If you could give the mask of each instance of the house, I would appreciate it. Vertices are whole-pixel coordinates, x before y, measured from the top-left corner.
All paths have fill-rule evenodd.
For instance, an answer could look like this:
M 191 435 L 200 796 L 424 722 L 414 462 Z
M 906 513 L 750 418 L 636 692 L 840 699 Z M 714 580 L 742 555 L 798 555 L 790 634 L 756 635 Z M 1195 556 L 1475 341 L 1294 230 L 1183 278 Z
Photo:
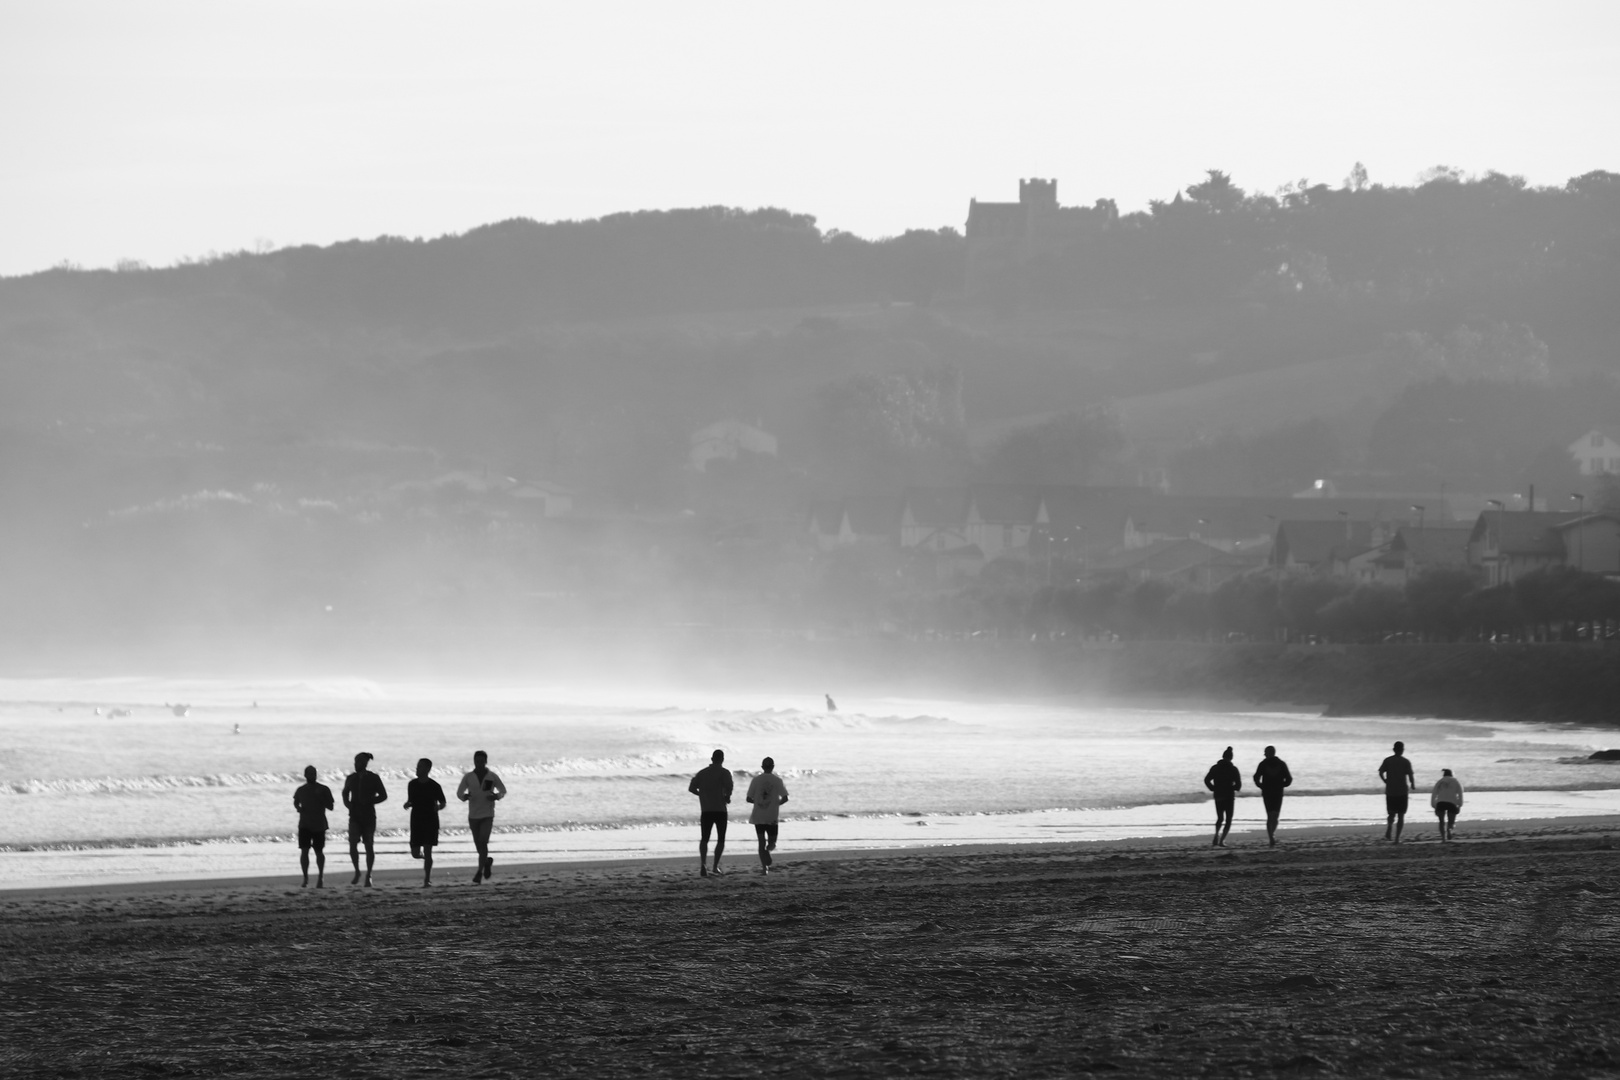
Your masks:
M 708 425 L 692 433 L 689 439 L 689 460 L 695 470 L 704 472 L 710 462 L 718 459 L 735 461 L 743 452 L 773 456 L 778 454 L 778 441 L 776 437 L 758 427 L 733 419 L 726 419 Z
M 1568 451 L 1577 463 L 1578 471 L 1583 475 L 1620 474 L 1620 440 L 1608 429 L 1591 429 L 1568 446 Z
M 1568 566 L 1594 573 L 1620 576 L 1620 517 L 1607 513 L 1596 513 L 1494 510 L 1481 513 L 1470 532 L 1468 547 L 1469 563 L 1480 570 L 1488 586 L 1507 584 L 1533 572 L 1559 566 Z
M 1393 538 L 1381 545 L 1348 560 L 1346 568 L 1348 575 L 1362 582 L 1373 582 L 1403 586 L 1415 577 L 1432 570 L 1469 570 L 1469 538 L 1472 532 L 1472 526 L 1442 526 L 1413 528 L 1404 526 L 1397 530 Z
M 1348 517 L 1337 520 L 1283 520 L 1278 523 L 1269 560 L 1270 565 L 1285 572 L 1327 574 L 1344 573 L 1352 559 L 1380 545 L 1383 541 L 1382 533 L 1375 537 L 1375 524 L 1369 521 L 1352 521 Z
M 1260 565 L 1260 558 L 1233 554 L 1220 548 L 1196 539 L 1159 540 L 1149 545 L 1125 550 L 1089 562 L 1084 569 L 1089 576 L 1120 574 L 1133 581 L 1156 579 L 1173 581 L 1205 589 L 1214 587 L 1229 578 L 1256 568 Z
M 889 496 L 858 496 L 844 499 L 819 502 L 810 507 L 809 524 L 818 550 L 825 551 L 858 546 L 893 546 L 899 539 L 900 502 Z

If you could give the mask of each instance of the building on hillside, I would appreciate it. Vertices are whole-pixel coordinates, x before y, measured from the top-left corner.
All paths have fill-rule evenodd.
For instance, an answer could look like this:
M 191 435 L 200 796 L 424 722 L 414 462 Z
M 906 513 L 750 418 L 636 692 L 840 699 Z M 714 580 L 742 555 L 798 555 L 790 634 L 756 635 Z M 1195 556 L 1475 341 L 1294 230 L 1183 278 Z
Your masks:
M 1175 582 L 1203 589 L 1212 588 L 1231 577 L 1259 568 L 1262 564 L 1261 556 L 1235 554 L 1196 539 L 1160 540 L 1146 546 L 1123 550 L 1085 563 L 1086 576 L 1096 577 L 1119 574 L 1132 581 L 1155 579 Z
M 1378 525 L 1387 539 L 1401 524 L 1427 522 L 1442 523 L 1451 521 L 1449 504 L 1436 499 L 1419 510 L 1405 500 L 1360 498 L 1160 495 L 1150 493 L 1132 502 L 1124 540 L 1126 547 L 1143 546 L 1163 539 L 1194 538 L 1231 551 L 1250 551 L 1264 546 L 1274 539 L 1279 521 L 1361 522 Z
M 1605 513 L 1592 514 L 1538 511 L 1496 511 L 1482 512 L 1469 533 L 1468 550 L 1470 565 L 1477 568 L 1488 586 L 1507 584 L 1533 572 L 1564 566 L 1602 574 L 1620 576 L 1620 517 Z
M 1352 520 L 1347 517 L 1336 520 L 1283 520 L 1278 522 L 1268 564 L 1283 572 L 1331 575 L 1347 573 L 1352 559 L 1381 545 L 1385 538 L 1376 522 Z
M 574 512 L 575 493 L 569 488 L 548 481 L 526 480 L 486 471 L 452 470 L 428 480 L 408 481 L 393 485 L 390 491 L 395 498 L 422 508 L 434 508 L 440 511 L 493 512 L 503 514 L 518 513 L 531 517 L 557 518 L 570 515 Z
M 1350 558 L 1346 566 L 1347 575 L 1360 582 L 1388 584 L 1402 586 L 1424 573 L 1439 570 L 1469 571 L 1470 567 L 1468 555 L 1472 526 L 1401 527 L 1387 542 Z
M 858 496 L 812 504 L 808 523 L 818 550 L 825 551 L 861 546 L 896 546 L 900 540 L 901 500 L 886 496 Z
M 689 462 L 696 471 L 705 471 L 710 462 L 716 460 L 736 460 L 744 453 L 749 453 L 776 456 L 778 452 L 778 441 L 776 437 L 756 426 L 733 419 L 726 419 L 708 425 L 692 433 L 689 439 Z
M 1587 475 L 1620 474 L 1620 439 L 1608 429 L 1591 429 L 1568 446 L 1568 451 L 1575 460 L 1580 474 Z
M 970 202 L 965 231 L 966 249 L 966 293 L 970 299 L 996 299 L 1002 290 L 1019 288 L 1025 267 L 1043 257 L 1052 257 L 1066 245 L 1104 231 L 1117 220 L 1117 210 L 1106 200 L 1092 208 L 1059 206 L 1055 179 L 1030 178 L 1019 181 L 1019 199 L 1017 203 Z

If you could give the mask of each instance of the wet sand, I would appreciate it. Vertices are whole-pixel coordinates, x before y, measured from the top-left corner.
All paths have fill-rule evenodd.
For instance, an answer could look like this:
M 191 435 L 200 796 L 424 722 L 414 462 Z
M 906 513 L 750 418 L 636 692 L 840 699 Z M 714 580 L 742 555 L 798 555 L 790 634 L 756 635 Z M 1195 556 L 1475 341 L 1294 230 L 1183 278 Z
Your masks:
M 334 873 L 326 890 L 299 890 L 296 880 L 0 892 L 0 1074 L 21 1076 L 304 1075 L 363 1076 L 901 1075 L 1178 1077 L 1195 1075 L 1614 1076 L 1620 1069 L 1620 820 L 1479 824 L 1443 845 L 1413 826 L 1419 842 L 1388 846 L 1366 830 L 1293 834 L 1276 850 L 1247 833 L 1221 852 L 1190 840 L 796 856 L 786 835 L 775 875 L 761 878 L 750 845 L 732 844 L 726 877 L 701 879 L 692 860 L 515 868 L 476 888 L 448 866 L 430 891 L 397 870 L 366 891 Z

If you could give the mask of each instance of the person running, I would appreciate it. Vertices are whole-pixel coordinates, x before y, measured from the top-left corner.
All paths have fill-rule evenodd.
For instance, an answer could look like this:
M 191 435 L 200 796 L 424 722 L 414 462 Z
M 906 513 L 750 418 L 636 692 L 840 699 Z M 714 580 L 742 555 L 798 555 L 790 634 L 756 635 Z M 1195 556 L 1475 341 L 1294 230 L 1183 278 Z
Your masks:
M 1270 847 L 1276 845 L 1275 833 L 1277 828 L 1285 789 L 1292 785 L 1292 776 L 1286 762 L 1276 756 L 1275 747 L 1269 745 L 1264 748 L 1262 761 L 1258 764 L 1252 779 L 1261 793 L 1266 815 L 1266 828 Z
M 324 846 L 328 823 L 326 812 L 335 808 L 333 795 L 329 787 L 316 781 L 318 774 L 315 766 L 309 764 L 304 771 L 306 782 L 295 791 L 292 801 L 299 814 L 298 838 L 300 850 L 300 860 L 303 876 L 303 887 L 308 887 L 310 852 L 314 850 L 317 866 L 317 888 L 324 888 Z
M 439 839 L 439 812 L 447 807 L 447 802 L 441 785 L 430 777 L 432 761 L 423 757 L 417 764 L 417 777 L 409 782 L 404 809 L 410 810 L 410 845 L 412 857 L 424 860 L 424 887 L 430 887 L 433 862 L 433 850 Z
M 478 855 L 478 868 L 472 883 L 477 884 L 492 877 L 493 858 L 489 854 L 489 843 L 494 821 L 495 803 L 506 795 L 505 785 L 494 771 L 487 768 L 487 753 L 480 749 L 474 753 L 474 769 L 463 776 L 458 789 L 458 799 L 468 803 L 469 826 Z
M 1443 768 L 1441 777 L 1436 783 L 1431 793 L 1431 806 L 1435 811 L 1442 841 L 1448 841 L 1453 838 L 1455 821 L 1463 802 L 1463 787 L 1460 781 L 1455 778 L 1451 769 Z
M 1408 791 L 1415 791 L 1415 779 L 1411 763 L 1404 755 L 1404 742 L 1396 741 L 1393 745 L 1393 753 L 1384 759 L 1378 771 L 1379 777 L 1385 784 L 1386 810 L 1387 814 L 1385 840 L 1391 840 L 1398 844 L 1404 825 L 1404 817 L 1408 807 Z
M 362 752 L 355 756 L 354 763 L 355 771 L 346 778 L 342 793 L 343 802 L 349 813 L 349 839 L 351 859 L 355 872 L 350 885 L 359 884 L 361 880 L 359 849 L 363 842 L 366 855 L 364 878 L 365 887 L 372 887 L 372 873 L 375 857 L 376 806 L 387 800 L 387 793 L 381 776 L 368 771 L 367 765 L 373 758 L 373 754 Z
M 777 845 L 780 806 L 788 801 L 788 792 L 782 780 L 774 774 L 774 761 L 770 756 L 762 760 L 762 773 L 752 779 L 745 801 L 753 805 L 749 821 L 754 825 L 758 842 L 758 851 L 763 873 L 769 875 L 773 861 L 771 853 Z
M 1224 751 L 1221 759 L 1211 766 L 1204 779 L 1205 787 L 1214 794 L 1216 816 L 1215 831 L 1212 846 L 1225 846 L 1225 840 L 1231 826 L 1236 794 L 1242 787 L 1240 770 L 1233 764 L 1234 749 L 1229 746 Z
M 708 877 L 708 849 L 711 831 L 715 834 L 715 849 L 712 873 L 720 875 L 720 860 L 724 850 L 728 821 L 728 805 L 731 799 L 734 785 L 731 771 L 723 767 L 724 751 L 716 748 L 711 755 L 711 764 L 694 775 L 689 785 L 689 792 L 700 798 L 700 875 Z

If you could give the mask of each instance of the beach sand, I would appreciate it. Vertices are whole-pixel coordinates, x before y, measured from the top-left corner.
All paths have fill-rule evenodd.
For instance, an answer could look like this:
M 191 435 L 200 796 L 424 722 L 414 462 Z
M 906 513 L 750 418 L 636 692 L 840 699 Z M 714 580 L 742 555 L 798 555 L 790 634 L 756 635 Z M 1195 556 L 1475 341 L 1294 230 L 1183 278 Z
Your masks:
M 1249 832 L 1217 852 L 1205 840 L 795 855 L 786 831 L 773 876 L 762 878 L 750 843 L 732 842 L 726 877 L 699 878 L 694 859 L 496 869 L 496 881 L 476 887 L 448 866 L 430 891 L 412 870 L 388 871 L 373 890 L 349 887 L 342 868 L 320 892 L 288 879 L 0 892 L 0 1074 L 21 1076 L 304 1075 L 355 1076 L 909 1075 L 1050 1076 L 1096 1073 L 1162 1078 L 1197 1075 L 1612 1076 L 1620 1072 L 1620 820 L 1464 824 L 1454 844 L 1435 842 L 1430 819 L 1411 827 L 1419 842 L 1387 845 L 1368 829 L 1293 832 L 1277 850 Z

